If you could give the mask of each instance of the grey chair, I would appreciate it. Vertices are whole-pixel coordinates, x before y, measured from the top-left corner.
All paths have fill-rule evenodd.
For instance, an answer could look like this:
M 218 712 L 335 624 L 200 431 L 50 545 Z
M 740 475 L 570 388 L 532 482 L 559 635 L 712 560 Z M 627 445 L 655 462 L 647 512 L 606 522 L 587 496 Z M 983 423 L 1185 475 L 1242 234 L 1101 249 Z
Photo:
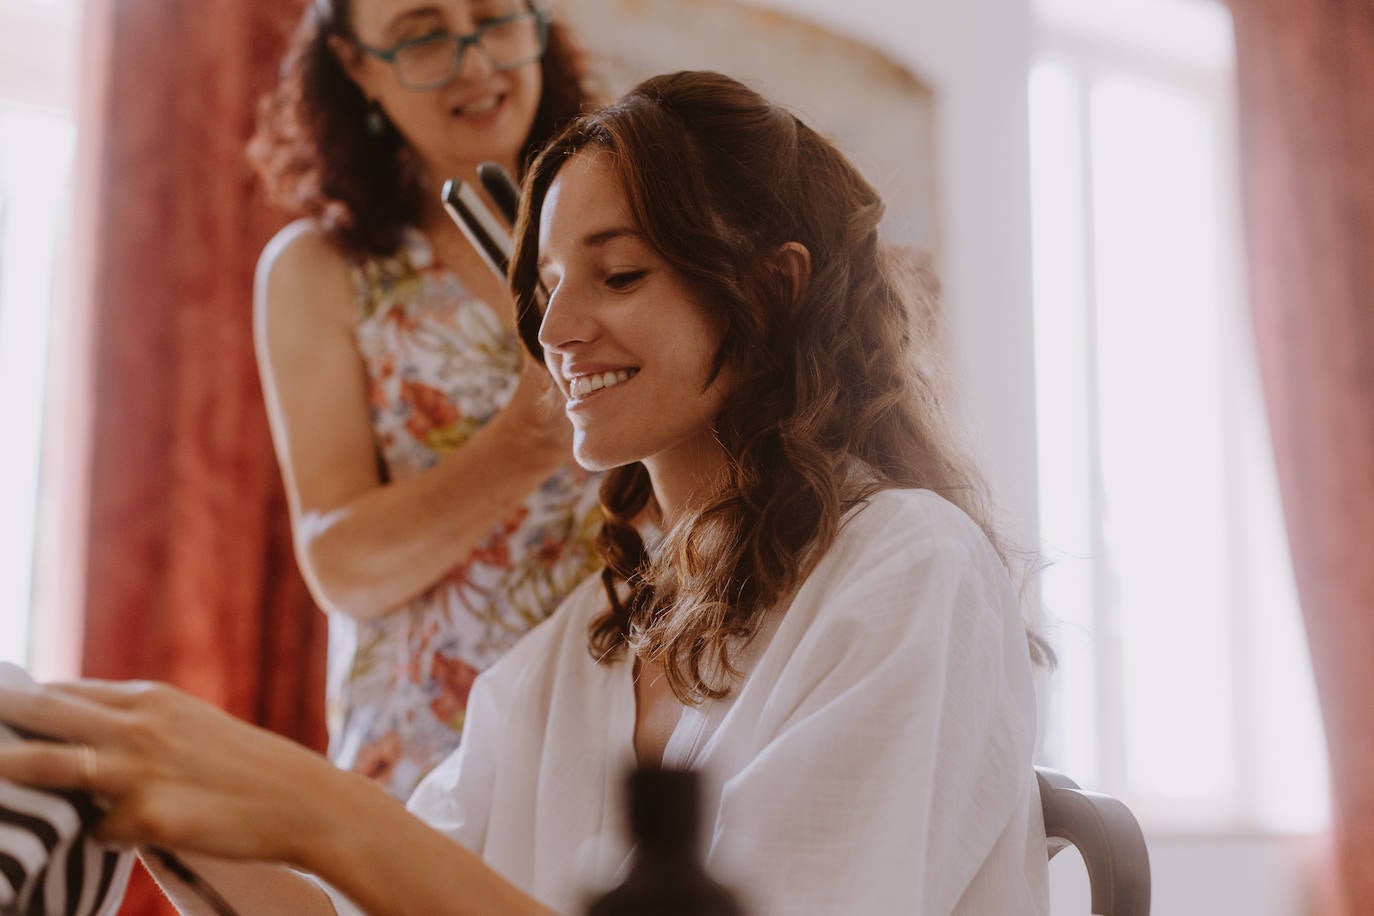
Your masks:
M 1072 844 L 1079 852 L 1088 870 L 1092 911 L 1095 916 L 1149 916 L 1151 885 L 1148 851 L 1138 821 L 1123 803 L 1112 797 L 1082 790 L 1072 779 L 1052 769 L 1036 766 L 1050 859 Z

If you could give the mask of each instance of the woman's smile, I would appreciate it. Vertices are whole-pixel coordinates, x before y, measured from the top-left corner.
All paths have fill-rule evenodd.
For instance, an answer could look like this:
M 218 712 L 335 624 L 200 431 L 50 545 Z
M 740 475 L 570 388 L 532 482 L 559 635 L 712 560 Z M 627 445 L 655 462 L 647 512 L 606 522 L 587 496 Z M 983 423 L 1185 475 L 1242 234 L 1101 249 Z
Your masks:
M 638 368 L 630 368 L 617 370 L 589 373 L 571 377 L 568 384 L 569 396 L 566 408 L 569 413 L 581 408 L 593 399 L 599 400 L 610 392 L 623 386 L 638 374 Z
M 472 97 L 462 103 L 451 107 L 450 113 L 454 118 L 475 129 L 481 129 L 489 126 L 506 112 L 507 94 L 502 92 L 495 92 Z

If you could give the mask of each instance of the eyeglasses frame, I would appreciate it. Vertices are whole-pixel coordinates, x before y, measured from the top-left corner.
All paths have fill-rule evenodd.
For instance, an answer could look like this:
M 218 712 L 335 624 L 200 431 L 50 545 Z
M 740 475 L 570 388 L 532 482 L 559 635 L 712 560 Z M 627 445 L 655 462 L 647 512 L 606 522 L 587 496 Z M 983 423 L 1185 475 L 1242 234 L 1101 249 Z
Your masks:
M 532 4 L 526 10 L 486 22 L 470 33 L 436 33 L 400 42 L 388 48 L 378 48 L 351 36 L 347 39 L 361 51 L 390 65 L 399 83 L 405 88 L 412 91 L 428 91 L 447 85 L 453 81 L 461 71 L 465 55 L 469 47 L 481 47 L 482 36 L 491 29 L 530 17 L 534 19 L 538 33 L 539 52 L 532 58 L 518 64 L 498 66 L 492 61 L 492 66 L 499 72 L 515 69 L 541 59 L 547 51 L 550 20 L 549 13 Z M 452 72 L 442 81 L 420 86 L 410 84 L 401 75 L 396 65 L 396 59 L 399 53 L 412 46 L 435 41 L 440 37 L 458 42 L 458 50 Z

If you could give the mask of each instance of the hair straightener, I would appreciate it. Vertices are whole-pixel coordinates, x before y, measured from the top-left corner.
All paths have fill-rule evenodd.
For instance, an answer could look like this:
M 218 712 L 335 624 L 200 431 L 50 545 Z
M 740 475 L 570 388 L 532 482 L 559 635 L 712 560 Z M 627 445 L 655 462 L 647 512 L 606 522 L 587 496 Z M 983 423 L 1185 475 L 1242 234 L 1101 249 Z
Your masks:
M 496 162 L 484 162 L 477 167 L 479 182 L 505 219 L 504 224 L 494 216 L 474 187 L 469 183 L 457 178 L 448 179 L 443 186 L 441 197 L 444 207 L 504 286 L 507 282 L 508 272 L 514 248 L 514 242 L 506 226 L 514 226 L 520 202 L 520 189 L 508 173 Z M 541 350 L 533 329 L 521 330 L 521 338 L 529 353 L 540 359 Z M 547 304 L 548 294 L 541 283 L 536 283 L 535 302 L 541 313 Z
M 509 231 L 491 212 L 472 185 L 458 178 L 446 180 L 442 190 L 442 201 L 447 211 L 499 279 L 505 283 L 514 245 Z M 496 162 L 484 162 L 478 168 L 479 181 L 497 207 L 507 224 L 514 225 L 521 191 L 506 171 Z

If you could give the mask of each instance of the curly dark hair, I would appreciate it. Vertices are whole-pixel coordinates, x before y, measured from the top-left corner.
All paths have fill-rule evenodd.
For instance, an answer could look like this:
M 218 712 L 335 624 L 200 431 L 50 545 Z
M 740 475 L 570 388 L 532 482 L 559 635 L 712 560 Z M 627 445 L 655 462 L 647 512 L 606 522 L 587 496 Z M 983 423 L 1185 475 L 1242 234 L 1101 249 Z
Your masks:
M 393 252 L 401 243 L 401 229 L 417 220 L 424 194 L 417 161 L 403 138 L 388 121 L 380 137 L 367 133 L 368 102 L 328 46 L 330 35 L 351 35 L 351 0 L 310 0 L 286 51 L 279 84 L 259 101 L 257 130 L 248 147 L 248 156 L 272 202 L 295 215 L 314 218 L 338 244 L 355 251 L 383 255 Z M 553 20 L 548 25 L 548 47 L 541 61 L 543 88 L 534 121 L 518 161 L 521 171 L 561 127 L 600 100 L 590 56 L 579 46 L 565 25 Z
M 706 505 L 678 520 L 651 554 L 633 523 L 654 498 L 648 472 L 641 462 L 614 469 L 604 479 L 601 497 L 606 520 L 598 541 L 609 610 L 591 623 L 589 651 L 597 659 L 613 658 L 626 646 L 644 661 L 661 663 L 674 694 L 685 704 L 724 695 L 739 673 L 731 663 L 737 646 L 756 631 L 763 617 L 799 586 L 833 541 L 846 511 L 882 488 L 925 488 L 944 496 L 976 521 L 1006 560 L 985 508 L 985 488 L 947 429 L 938 369 L 931 369 L 929 343 L 916 338 L 926 305 L 877 233 L 884 206 L 878 194 L 836 147 L 786 111 L 734 80 L 715 73 L 684 72 L 647 79 L 615 104 L 574 121 L 531 166 L 526 176 L 511 277 L 523 342 L 540 359 L 538 259 L 539 210 L 563 163 L 583 149 L 606 150 L 637 226 L 657 252 L 691 284 L 725 329 L 715 366 L 729 369 L 733 383 L 714 430 L 728 457 L 728 482 Z M 788 242 L 800 242 L 812 256 L 809 279 L 801 293 L 775 255 Z M 1043 643 L 1031 636 L 1033 654 L 1044 658 Z M 924 367 L 913 358 L 918 347 L 926 358 Z

